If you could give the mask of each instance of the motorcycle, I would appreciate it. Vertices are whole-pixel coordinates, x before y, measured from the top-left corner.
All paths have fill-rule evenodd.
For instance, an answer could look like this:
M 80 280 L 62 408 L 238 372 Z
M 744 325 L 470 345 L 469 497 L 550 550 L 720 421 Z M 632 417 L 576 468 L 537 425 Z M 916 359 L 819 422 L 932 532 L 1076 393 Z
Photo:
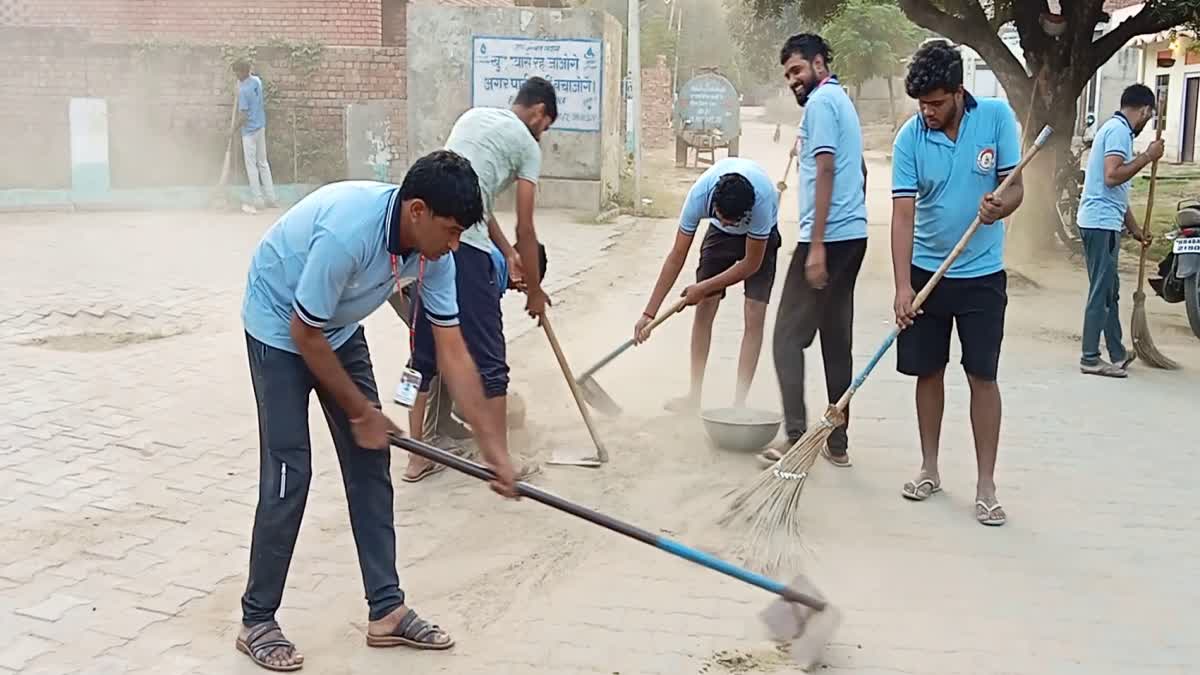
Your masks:
M 1185 199 L 1176 204 L 1176 229 L 1165 235 L 1172 243 L 1171 250 L 1158 265 L 1158 277 L 1148 278 L 1149 283 L 1156 293 L 1168 303 L 1184 302 L 1189 323 L 1194 334 L 1200 339 L 1200 199 Z

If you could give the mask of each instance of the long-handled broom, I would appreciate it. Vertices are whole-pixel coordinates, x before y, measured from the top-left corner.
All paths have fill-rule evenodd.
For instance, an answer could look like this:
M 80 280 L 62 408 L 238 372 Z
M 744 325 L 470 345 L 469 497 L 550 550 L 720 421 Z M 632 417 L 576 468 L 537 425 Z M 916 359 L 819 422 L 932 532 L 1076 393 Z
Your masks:
M 570 501 L 524 482 L 516 482 L 519 495 L 577 517 L 714 571 L 719 572 L 777 595 L 777 600 L 759 613 L 774 640 L 791 642 L 791 654 L 803 670 L 810 670 L 817 662 L 824 647 L 841 623 L 841 611 L 824 599 L 814 585 L 804 576 L 798 576 L 788 585 L 752 572 L 671 539 L 658 535 Z M 488 468 L 440 449 L 393 433 L 389 438 L 391 445 L 484 481 L 493 481 L 496 475 Z
M 852 397 L 896 339 L 901 329 L 897 324 L 892 330 L 867 364 L 836 403 L 830 406 L 818 424 L 807 431 L 774 465 L 760 473 L 752 484 L 738 493 L 719 522 L 726 525 L 738 519 L 748 523 L 745 551 L 747 558 L 763 570 L 774 571 L 790 564 L 794 551 L 800 540 L 795 516 L 804 484 L 815 461 L 833 430 L 844 422 L 844 413 Z M 981 222 L 977 215 L 946 259 L 917 295 L 913 303 L 913 311 L 918 310 L 963 250 Z M 995 192 L 1003 192 L 1045 144 L 1053 129 L 1045 126 L 1014 170 L 1001 183 Z
M 1157 349 L 1150 332 L 1145 306 L 1144 288 L 1149 245 L 1143 241 L 1141 247 L 1139 264 L 1138 285 L 1133 297 L 1134 304 L 1131 319 L 1131 338 L 1136 355 L 1152 367 L 1172 370 L 1181 368 L 1179 364 L 1163 354 Z M 1145 216 L 1142 222 L 1142 229 L 1144 236 L 1150 233 L 1150 228 L 1158 167 L 1158 160 L 1154 160 L 1151 167 Z M 1160 103 L 1155 141 L 1162 139 L 1161 108 Z

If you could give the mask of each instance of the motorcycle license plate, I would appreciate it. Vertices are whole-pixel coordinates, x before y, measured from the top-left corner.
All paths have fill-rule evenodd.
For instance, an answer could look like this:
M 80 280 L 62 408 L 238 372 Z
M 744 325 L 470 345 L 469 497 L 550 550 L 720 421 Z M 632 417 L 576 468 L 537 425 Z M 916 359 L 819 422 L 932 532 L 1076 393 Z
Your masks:
M 1173 253 L 1178 254 L 1200 254 L 1200 237 L 1189 237 L 1185 238 L 1178 238 L 1174 240 L 1173 247 Z

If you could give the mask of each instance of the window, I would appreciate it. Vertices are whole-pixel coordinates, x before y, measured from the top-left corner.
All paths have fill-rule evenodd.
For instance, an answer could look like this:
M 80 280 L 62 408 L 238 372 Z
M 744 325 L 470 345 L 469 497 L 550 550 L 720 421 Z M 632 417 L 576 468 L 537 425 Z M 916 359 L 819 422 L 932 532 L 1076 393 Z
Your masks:
M 1170 75 L 1157 75 L 1155 82 L 1155 94 L 1159 109 L 1159 113 L 1156 117 L 1154 130 L 1165 129 L 1167 118 L 1167 105 Z

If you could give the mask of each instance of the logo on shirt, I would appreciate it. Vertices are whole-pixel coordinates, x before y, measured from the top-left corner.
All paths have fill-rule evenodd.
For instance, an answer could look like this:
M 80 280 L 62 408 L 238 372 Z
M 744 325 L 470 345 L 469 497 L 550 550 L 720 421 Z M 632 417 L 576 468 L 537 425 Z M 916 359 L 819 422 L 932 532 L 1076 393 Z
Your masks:
M 989 147 L 981 150 L 977 157 L 977 169 L 982 172 L 990 172 L 995 165 L 995 150 Z

